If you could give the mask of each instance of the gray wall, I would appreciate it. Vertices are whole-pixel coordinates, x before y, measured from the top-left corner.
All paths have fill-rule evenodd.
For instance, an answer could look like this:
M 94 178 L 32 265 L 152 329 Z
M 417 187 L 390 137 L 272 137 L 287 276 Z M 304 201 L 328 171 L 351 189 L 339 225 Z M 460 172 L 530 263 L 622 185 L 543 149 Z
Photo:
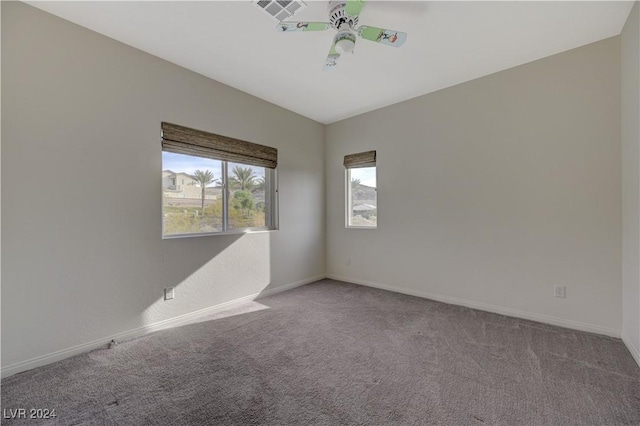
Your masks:
M 4 371 L 36 357 L 35 363 L 56 359 L 56 353 L 105 338 L 268 289 L 324 276 L 324 126 L 305 118 L 26 5 L 18 2 L 2 2 L 2 208 L 2 365 Z M 160 121 L 168 121 L 279 148 L 280 232 L 161 240 L 161 166 Z M 176 286 L 176 300 L 161 302 L 164 286 Z
M 623 280 L 622 309 L 623 313 L 622 336 L 640 365 L 640 173 L 640 69 L 640 4 L 636 2 L 623 29 L 621 37 L 622 130 L 621 134 L 622 144 L 623 250 Z
M 327 270 L 328 276 L 578 328 L 619 336 L 621 328 L 621 188 L 620 111 L 620 38 L 615 37 L 329 125 L 326 132 Z M 344 229 L 344 155 L 376 148 L 378 155 L 378 230 Z M 567 299 L 554 298 L 554 285 L 566 285 Z

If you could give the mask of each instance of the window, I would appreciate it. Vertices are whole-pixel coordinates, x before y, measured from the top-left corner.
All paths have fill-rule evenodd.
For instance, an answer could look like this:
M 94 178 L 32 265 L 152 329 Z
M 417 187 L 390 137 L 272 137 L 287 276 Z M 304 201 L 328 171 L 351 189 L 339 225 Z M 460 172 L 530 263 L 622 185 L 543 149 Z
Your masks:
M 352 228 L 377 228 L 377 200 L 376 151 L 366 152 L 348 155 L 344 159 L 344 164 L 346 168 L 346 226 Z
M 276 179 L 277 149 L 182 127 L 163 122 L 162 180 L 163 184 L 163 237 L 173 237 L 244 232 L 254 230 L 277 230 L 277 190 Z M 184 184 L 176 187 L 176 180 Z

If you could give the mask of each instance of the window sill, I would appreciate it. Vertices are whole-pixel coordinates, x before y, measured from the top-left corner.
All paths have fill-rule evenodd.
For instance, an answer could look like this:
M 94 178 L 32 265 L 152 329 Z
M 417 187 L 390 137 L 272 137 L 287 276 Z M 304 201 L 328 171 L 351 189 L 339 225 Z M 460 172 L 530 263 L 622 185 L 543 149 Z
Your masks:
M 165 240 L 177 239 L 197 237 L 220 236 L 233 235 L 246 234 L 267 233 L 279 230 L 276 228 L 245 228 L 243 229 L 236 229 L 228 231 L 222 232 L 195 233 L 187 234 L 179 234 L 163 235 L 161 239 Z

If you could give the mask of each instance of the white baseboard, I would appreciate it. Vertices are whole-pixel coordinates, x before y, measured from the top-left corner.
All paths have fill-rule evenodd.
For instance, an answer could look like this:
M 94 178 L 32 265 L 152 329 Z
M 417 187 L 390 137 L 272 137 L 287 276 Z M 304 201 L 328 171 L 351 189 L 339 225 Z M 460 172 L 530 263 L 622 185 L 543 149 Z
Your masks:
M 559 318 L 551 316 L 483 303 L 465 299 L 441 295 L 403 287 L 396 286 L 392 286 L 376 282 L 351 278 L 332 274 L 327 274 L 327 278 L 371 287 L 395 292 L 442 302 L 457 305 L 465 306 L 471 308 L 503 315 L 545 323 L 562 327 L 620 338 L 621 334 L 620 331 L 592 324 Z
M 72 356 L 106 346 L 111 340 L 120 341 L 144 335 L 152 332 L 185 324 L 208 315 L 231 308 L 241 303 L 254 300 L 288 290 L 323 279 L 326 275 L 322 274 L 295 282 L 279 286 L 260 292 L 202 309 L 150 324 L 130 330 L 115 334 L 68 348 L 2 367 L 0 374 L 2 378 L 37 367 L 52 363 Z
M 640 368 L 640 348 L 636 348 L 631 342 L 629 338 L 623 332 L 621 336 L 622 340 L 638 365 Z

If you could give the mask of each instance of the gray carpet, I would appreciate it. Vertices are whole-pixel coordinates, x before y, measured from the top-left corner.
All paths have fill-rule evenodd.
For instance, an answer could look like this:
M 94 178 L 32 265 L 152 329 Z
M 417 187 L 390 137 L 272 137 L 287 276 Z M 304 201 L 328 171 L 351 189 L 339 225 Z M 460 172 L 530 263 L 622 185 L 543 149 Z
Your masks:
M 497 315 L 461 307 L 329 280 L 325 280 L 257 301 L 269 308 L 162 331 L 106 348 L 2 379 L 2 408 L 56 408 L 57 418 L 48 424 L 137 425 L 264 424 L 305 425 L 311 424 L 572 425 L 640 424 L 640 370 L 620 340 Z M 37 422 L 3 419 L 3 424 L 33 424 Z

